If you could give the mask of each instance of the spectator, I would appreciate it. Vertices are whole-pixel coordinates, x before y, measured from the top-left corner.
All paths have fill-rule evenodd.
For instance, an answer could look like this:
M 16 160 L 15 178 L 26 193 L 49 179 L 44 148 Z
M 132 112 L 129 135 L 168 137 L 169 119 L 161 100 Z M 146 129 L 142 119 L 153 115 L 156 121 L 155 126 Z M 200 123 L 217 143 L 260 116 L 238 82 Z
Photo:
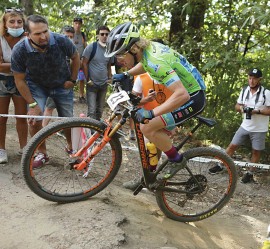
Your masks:
M 130 77 L 126 79 L 125 80 L 122 85 L 122 89 L 126 91 L 127 92 L 132 92 L 133 85 L 134 79 L 134 77 Z M 116 73 L 120 73 L 125 71 L 129 69 L 122 63 L 123 62 L 117 60 L 115 63 L 115 69 Z M 132 119 L 129 119 L 129 124 L 130 128 L 129 133 L 129 139 L 132 140 L 136 140 L 135 136 L 134 123 Z M 132 66 L 134 66 L 133 64 Z M 120 116 L 119 118 L 121 118 Z
M 81 61 L 80 69 L 79 71 L 77 80 L 79 81 L 79 103 L 86 103 L 86 100 L 84 96 L 85 80 L 85 76 L 82 69 L 82 56 L 83 52 L 87 45 L 85 33 L 81 30 L 83 22 L 83 19 L 80 17 L 75 17 L 73 20 L 73 26 L 75 31 L 74 38 L 74 43 L 77 48 L 80 55 Z
M 48 96 L 45 107 L 44 116 L 52 116 L 53 112 L 53 111 L 56 107 L 56 106 L 52 98 Z M 74 28 L 68 25 L 65 25 L 62 29 L 62 34 L 66 35 L 69 39 L 73 41 L 75 30 L 74 32 Z M 50 118 L 44 118 L 42 122 L 42 127 L 45 127 L 50 122 Z M 70 60 L 67 56 L 67 60 L 70 65 Z
M 65 35 L 70 39 L 73 41 L 74 41 L 74 38 L 75 32 L 74 28 L 68 25 L 66 25 L 62 28 L 62 32 L 61 33 Z
M 96 30 L 97 38 L 98 42 L 89 44 L 86 48 L 83 53 L 83 59 L 82 63 L 85 76 L 88 83 L 86 88 L 88 111 L 87 116 L 95 119 L 100 120 L 102 116 L 107 90 L 107 85 L 111 80 L 111 66 L 113 59 L 104 56 L 106 43 L 110 31 L 107 26 L 101 26 Z M 92 52 L 96 46 L 96 50 L 94 55 L 91 60 L 89 60 L 91 56 Z
M 8 114 L 10 101 L 12 99 L 14 106 L 16 115 L 25 115 L 27 112 L 27 103 L 18 91 L 15 84 L 14 77 L 11 71 L 11 55 L 13 46 L 23 38 L 26 36 L 24 31 L 25 25 L 25 21 L 23 13 L 20 9 L 6 9 L 3 14 L 1 18 L 0 25 L 0 114 Z M 8 163 L 8 157 L 7 152 L 5 146 L 6 132 L 7 128 L 7 117 L 0 117 L 0 163 Z M 22 154 L 22 148 L 26 145 L 27 141 L 27 133 L 28 129 L 26 120 L 21 118 L 16 118 L 16 127 L 18 135 L 20 147 L 17 154 Z
M 260 159 L 261 152 L 265 147 L 265 140 L 268 129 L 269 122 L 270 108 L 270 91 L 266 89 L 261 85 L 262 75 L 261 69 L 254 68 L 248 72 L 248 86 L 243 88 L 238 98 L 237 102 L 235 106 L 236 111 L 243 114 L 243 120 L 241 125 L 235 134 L 231 142 L 227 148 L 226 151 L 228 155 L 232 156 L 233 154 L 240 145 L 245 145 L 247 140 L 251 141 L 252 147 L 251 163 L 258 163 Z M 252 167 L 243 176 L 241 180 L 243 183 L 254 182 L 253 174 L 256 168 Z M 219 164 L 209 169 L 209 174 L 215 174 L 219 173 L 223 171 L 223 166 Z
M 66 36 L 54 33 L 49 31 L 48 22 L 44 17 L 37 15 L 32 15 L 27 18 L 26 23 L 27 38 L 23 40 L 14 47 L 11 60 L 11 68 L 14 74 L 16 85 L 19 91 L 29 105 L 28 115 L 42 115 L 44 111 L 46 101 L 49 96 L 54 100 L 59 117 L 73 117 L 73 88 L 75 84 L 80 64 L 79 55 L 75 46 Z M 50 160 L 47 154 L 45 143 L 39 147 L 39 154 L 34 158 L 33 167 L 39 167 Z M 28 121 L 31 137 L 42 128 L 42 124 L 41 119 L 29 118 Z M 72 151 L 71 134 L 71 130 L 64 135 L 67 137 L 67 152 Z M 70 57 L 71 61 L 71 66 L 66 62 L 66 57 Z

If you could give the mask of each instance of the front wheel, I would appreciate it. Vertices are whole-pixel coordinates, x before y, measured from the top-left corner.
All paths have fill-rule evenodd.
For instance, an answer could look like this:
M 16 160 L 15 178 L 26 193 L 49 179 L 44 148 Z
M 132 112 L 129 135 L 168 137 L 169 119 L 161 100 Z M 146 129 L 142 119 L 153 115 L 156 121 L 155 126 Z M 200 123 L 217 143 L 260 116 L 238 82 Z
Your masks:
M 199 147 L 187 151 L 183 154 L 187 161 L 187 168 L 181 170 L 173 177 L 164 183 L 163 187 L 168 188 L 163 190 L 161 189 L 156 191 L 156 199 L 159 207 L 167 217 L 177 221 L 186 222 L 200 221 L 213 215 L 226 205 L 232 196 L 235 190 L 237 181 L 237 174 L 234 162 L 225 152 L 213 148 Z M 210 174 L 209 169 L 217 165 L 217 163 L 223 164 L 223 171 L 219 174 Z
M 120 167 L 122 159 L 122 152 L 121 145 L 118 138 L 113 137 L 94 158 L 87 166 L 84 170 L 79 171 L 74 169 L 73 165 L 78 162 L 82 161 L 101 140 L 103 132 L 106 126 L 104 123 L 88 118 L 71 118 L 66 120 L 55 122 L 47 126 L 34 135 L 29 142 L 24 151 L 21 162 L 23 170 L 24 179 L 31 190 L 39 196 L 47 200 L 57 202 L 72 202 L 84 200 L 98 193 L 106 187 L 115 177 Z M 95 131 L 101 135 L 95 141 L 81 157 L 74 159 L 71 155 L 78 151 L 87 140 Z M 44 150 L 45 146 L 48 157 L 43 159 L 39 166 L 36 160 L 41 159 L 39 152 Z

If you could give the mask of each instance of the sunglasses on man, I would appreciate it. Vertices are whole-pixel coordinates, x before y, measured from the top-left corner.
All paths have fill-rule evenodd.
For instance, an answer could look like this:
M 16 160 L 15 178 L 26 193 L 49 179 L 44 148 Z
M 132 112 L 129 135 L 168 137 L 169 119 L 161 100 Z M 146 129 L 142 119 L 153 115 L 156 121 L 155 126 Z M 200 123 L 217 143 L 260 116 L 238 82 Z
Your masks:
M 108 36 L 110 34 L 108 33 L 100 33 L 101 36 Z

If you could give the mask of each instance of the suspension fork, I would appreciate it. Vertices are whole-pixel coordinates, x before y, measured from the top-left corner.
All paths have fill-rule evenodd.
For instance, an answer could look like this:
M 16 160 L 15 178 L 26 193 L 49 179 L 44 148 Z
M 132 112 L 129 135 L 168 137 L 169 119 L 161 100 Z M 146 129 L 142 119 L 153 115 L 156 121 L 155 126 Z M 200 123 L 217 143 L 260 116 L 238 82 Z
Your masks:
M 79 163 L 74 165 L 74 169 L 78 170 L 82 170 L 86 168 L 86 167 L 91 161 L 105 146 L 111 139 L 112 137 L 117 131 L 120 127 L 126 123 L 126 118 L 128 114 L 128 110 L 122 117 L 120 121 L 112 128 L 112 122 L 117 116 L 114 112 L 106 122 L 106 127 L 103 133 L 103 137 L 102 139 L 91 151 L 83 160 L 83 161 Z M 78 157 L 82 156 L 85 151 L 92 145 L 93 145 L 96 140 L 101 136 L 101 133 L 95 131 L 94 135 L 89 138 L 84 146 L 76 153 L 75 153 L 73 157 Z
M 105 129 L 103 137 L 100 143 L 96 144 L 89 154 L 79 163 L 74 165 L 74 169 L 79 170 L 84 170 L 91 161 L 98 153 L 98 152 L 104 148 L 104 146 L 112 139 L 108 136 L 109 130 L 110 132 L 110 128 L 109 126 Z M 94 143 L 101 135 L 100 133 L 96 132 L 95 131 L 94 135 L 89 138 L 87 142 L 74 156 L 75 157 L 80 157 L 90 146 L 94 144 Z

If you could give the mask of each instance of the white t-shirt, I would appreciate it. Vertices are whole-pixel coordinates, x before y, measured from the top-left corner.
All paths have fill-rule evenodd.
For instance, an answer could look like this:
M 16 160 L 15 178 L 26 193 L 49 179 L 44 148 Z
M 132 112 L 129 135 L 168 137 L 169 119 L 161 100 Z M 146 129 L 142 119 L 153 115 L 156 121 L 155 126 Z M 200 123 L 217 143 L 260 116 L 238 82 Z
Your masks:
M 140 77 L 140 75 L 139 75 L 135 78 L 132 90 L 136 92 L 137 93 L 142 94 L 143 92 L 142 81 Z M 159 83 L 155 80 L 154 79 L 154 84 L 158 84 Z M 143 96 L 141 97 L 147 97 L 145 96 L 141 95 Z M 147 73 L 149 76 L 151 78 L 149 74 Z
M 249 86 L 245 89 L 244 94 L 242 98 L 243 90 L 242 88 L 242 90 L 237 101 L 238 104 L 242 104 L 247 107 L 253 108 L 256 110 L 261 110 L 265 108 L 265 106 L 270 107 L 270 91 L 266 89 L 264 93 L 265 95 L 265 99 L 263 95 L 264 87 L 261 87 L 261 92 L 259 87 L 256 92 L 252 95 L 250 91 L 250 87 Z M 241 126 L 246 130 L 252 132 L 266 132 L 268 131 L 269 121 L 269 116 L 264 115 L 260 114 L 252 114 L 251 119 L 246 119 L 246 113 L 243 113 L 243 120 Z M 259 93 L 257 104 L 256 102 L 257 94 Z

